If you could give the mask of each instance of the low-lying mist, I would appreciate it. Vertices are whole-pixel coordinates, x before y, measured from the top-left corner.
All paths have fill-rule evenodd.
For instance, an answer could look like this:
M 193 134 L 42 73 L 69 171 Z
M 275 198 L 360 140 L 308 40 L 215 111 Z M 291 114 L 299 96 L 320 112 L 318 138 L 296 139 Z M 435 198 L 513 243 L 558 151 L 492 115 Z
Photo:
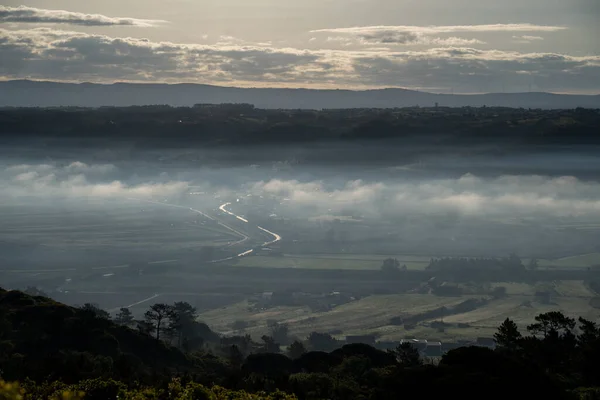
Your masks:
M 600 183 L 571 176 L 552 177 L 539 175 L 506 175 L 494 177 L 480 177 L 470 172 L 457 178 L 430 178 L 424 177 L 412 178 L 408 175 L 402 177 L 379 179 L 354 179 L 341 169 L 336 177 L 332 175 L 323 179 L 313 179 L 316 173 L 307 174 L 300 168 L 279 172 L 275 169 L 255 166 L 244 168 L 196 168 L 191 166 L 187 169 L 165 170 L 153 176 L 146 176 L 130 165 L 126 168 L 111 164 L 89 164 L 74 160 L 69 163 L 27 163 L 5 166 L 0 174 L 1 200 L 6 203 L 25 198 L 30 202 L 58 204 L 67 200 L 87 201 L 96 200 L 128 200 L 135 198 L 174 202 L 199 203 L 207 199 L 221 198 L 230 200 L 250 195 L 277 200 L 288 218 L 308 218 L 316 215 L 349 213 L 375 219 L 407 214 L 436 215 L 450 213 L 465 217 L 501 218 L 536 217 L 550 220 L 554 218 L 595 218 L 600 216 Z M 138 168 L 144 173 L 144 163 Z

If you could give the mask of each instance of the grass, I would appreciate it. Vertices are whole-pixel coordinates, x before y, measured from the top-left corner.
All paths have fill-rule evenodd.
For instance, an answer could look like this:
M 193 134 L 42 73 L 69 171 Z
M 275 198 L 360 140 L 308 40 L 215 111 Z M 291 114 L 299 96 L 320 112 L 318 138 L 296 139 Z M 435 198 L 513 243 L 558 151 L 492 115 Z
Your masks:
M 248 321 L 252 327 L 245 332 L 258 336 L 268 332 L 266 321 L 270 319 L 283 323 L 287 323 L 290 327 L 292 334 L 302 337 L 307 336 L 311 331 L 328 332 L 336 330 L 343 330 L 343 335 L 366 331 L 371 332 L 388 324 L 391 318 L 404 314 L 412 315 L 444 306 L 452 306 L 463 301 L 467 298 L 443 298 L 430 295 L 410 294 L 400 294 L 396 295 L 381 295 L 369 296 L 359 300 L 339 306 L 328 312 L 312 312 L 306 307 L 278 307 L 264 311 L 252 311 L 247 302 L 243 302 L 201 314 L 199 318 L 217 330 L 226 333 L 230 333 L 232 323 L 238 320 Z
M 595 320 L 597 312 L 590 304 L 590 300 L 595 296 L 582 281 L 561 281 L 542 285 L 499 282 L 492 285 L 507 287 L 508 297 L 490 302 L 485 306 L 469 312 L 444 316 L 443 321 L 452 325 L 441 332 L 431 327 L 431 323 L 440 319 L 419 322 L 414 329 L 407 330 L 402 326 L 389 325 L 390 318 L 402 315 L 414 315 L 443 306 L 451 307 L 469 298 L 482 296 L 465 296 L 454 298 L 439 297 L 427 294 L 374 295 L 336 307 L 327 312 L 312 312 L 306 307 L 279 307 L 263 311 L 253 311 L 246 301 L 202 314 L 200 318 L 220 332 L 231 333 L 231 324 L 239 319 L 249 322 L 250 326 L 245 332 L 257 337 L 269 333 L 265 322 L 270 319 L 289 324 L 292 335 L 303 338 L 313 331 L 323 332 L 342 331 L 337 337 L 342 338 L 347 335 L 378 334 L 381 340 L 398 340 L 411 337 L 451 341 L 481 337 L 491 337 L 496 331 L 498 326 L 507 318 L 513 319 L 524 333 L 535 316 L 544 312 L 559 310 L 572 317 L 581 316 Z M 543 304 L 536 299 L 535 292 L 545 288 L 550 285 L 556 294 L 551 300 L 551 304 Z M 457 324 L 465 324 L 460 329 Z
M 46 207 L 10 207 L 0 206 L 2 230 L 0 241 L 11 243 L 20 243 L 63 251 L 95 249 L 105 251 L 119 250 L 144 252 L 158 249 L 171 250 L 195 249 L 229 240 L 240 240 L 237 236 L 217 225 L 211 225 L 204 218 L 185 209 L 173 209 L 145 204 L 116 203 L 101 207 L 92 205 L 88 206 L 79 205 L 69 209 Z
M 286 255 L 284 257 L 262 256 L 254 256 L 245 258 L 238 261 L 236 265 L 250 267 L 279 268 L 323 269 L 341 269 L 364 270 L 379 270 L 383 262 L 386 258 L 397 258 L 401 264 L 405 264 L 408 269 L 419 270 L 425 269 L 429 264 L 430 258 L 421 257 L 407 256 L 365 255 Z
M 590 267 L 596 265 L 600 265 L 600 253 L 587 253 L 589 254 L 584 254 L 557 259 L 551 260 L 540 260 L 539 262 L 540 266 L 546 267 L 561 268 L 567 268 L 572 267 L 583 268 Z
M 351 254 L 287 254 L 283 257 L 257 256 L 249 257 L 239 260 L 237 266 L 276 268 L 328 269 L 373 270 L 380 269 L 382 262 L 387 258 L 397 258 L 401 265 L 406 265 L 409 270 L 423 270 L 429 265 L 431 258 L 439 258 L 439 255 L 424 256 L 410 255 Z M 600 265 L 600 253 L 591 253 L 557 259 L 538 259 L 538 265 L 543 269 L 585 268 L 595 265 Z M 523 262 L 526 266 L 530 259 L 523 259 Z
M 555 292 L 560 296 L 573 297 L 583 297 L 590 298 L 596 295 L 587 287 L 583 281 L 558 281 L 556 282 L 541 283 L 533 285 L 525 283 L 503 282 L 496 282 L 492 284 L 492 287 L 505 287 L 509 296 L 534 296 L 536 292 L 551 290 Z

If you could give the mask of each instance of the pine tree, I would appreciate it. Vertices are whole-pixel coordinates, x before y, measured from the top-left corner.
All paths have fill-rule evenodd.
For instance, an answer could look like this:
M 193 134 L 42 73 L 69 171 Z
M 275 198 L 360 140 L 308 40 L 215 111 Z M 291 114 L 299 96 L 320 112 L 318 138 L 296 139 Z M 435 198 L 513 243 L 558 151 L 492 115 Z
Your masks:
M 149 310 L 144 315 L 146 323 L 152 326 L 156 339 L 160 341 L 161 333 L 167 328 L 166 324 L 168 319 L 172 312 L 172 306 L 163 303 L 159 303 L 151 306 Z
M 522 337 L 515 322 L 507 318 L 499 327 L 497 333 L 494 334 L 494 339 L 498 347 L 503 348 L 509 350 L 513 350 L 517 348 L 519 341 Z
M 127 308 L 121 308 L 115 317 L 114 322 L 120 325 L 127 326 L 129 326 L 128 327 L 132 325 L 134 321 L 133 315 L 129 309 Z

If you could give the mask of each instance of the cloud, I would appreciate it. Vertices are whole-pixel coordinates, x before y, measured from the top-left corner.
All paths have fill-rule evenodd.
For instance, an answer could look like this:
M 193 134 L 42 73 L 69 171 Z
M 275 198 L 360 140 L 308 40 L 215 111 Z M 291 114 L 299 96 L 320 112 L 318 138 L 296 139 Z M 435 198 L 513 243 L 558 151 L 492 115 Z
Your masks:
M 562 90 L 559 88 L 584 89 L 586 84 L 595 86 L 592 77 L 600 77 L 600 56 L 588 56 L 578 57 L 554 53 L 524 53 L 513 51 L 487 50 L 459 47 L 429 49 L 424 51 L 408 51 L 357 57 L 354 61 L 355 69 L 365 82 L 377 82 L 384 85 L 415 85 L 441 87 L 455 87 L 467 92 L 497 91 L 501 83 L 508 91 L 519 91 L 532 83 L 544 90 Z
M 42 9 L 24 6 L 14 7 L 0 6 L 0 23 L 34 23 L 65 24 L 87 26 L 126 26 L 149 27 L 154 26 L 165 21 L 128 18 L 110 17 L 98 14 L 87 14 L 62 10 L 54 10 Z
M 522 35 L 518 36 L 513 36 L 514 41 L 518 43 L 530 43 L 534 41 L 540 41 L 544 40 L 544 38 L 540 36 Z
M 373 26 L 342 28 L 333 28 L 314 30 L 309 33 L 316 34 L 321 33 L 346 35 L 357 38 L 364 44 L 370 44 L 374 43 L 385 44 L 416 45 L 452 45 L 450 46 L 484 44 L 483 40 L 469 39 L 457 37 L 444 38 L 436 36 L 442 34 L 465 33 L 515 32 L 554 32 L 566 29 L 558 26 L 546 26 L 530 24 L 489 24 L 487 25 L 429 26 Z
M 0 62 L 0 75 L 7 77 L 27 76 L 33 78 L 88 80 L 171 81 L 190 81 L 201 82 L 293 80 L 303 68 L 326 69 L 326 65 L 319 61 L 320 55 L 305 50 L 229 43 L 214 45 L 182 44 L 166 42 L 153 42 L 146 39 L 132 38 L 121 38 L 42 28 L 13 31 L 0 29 L 0 51 L 4 55 Z
M 342 33 L 362 35 L 394 32 L 403 33 L 405 32 L 432 35 L 446 33 L 473 32 L 477 33 L 488 32 L 554 32 L 567 29 L 567 27 L 538 25 L 526 23 L 527 24 L 498 24 L 476 25 L 435 26 L 372 26 L 341 28 L 330 28 L 326 29 L 312 30 L 311 33 Z
M 151 198 L 158 197 L 162 198 L 183 195 L 187 191 L 188 183 L 179 181 L 148 182 L 135 184 L 128 184 L 112 178 L 118 170 L 114 165 L 89 165 L 78 161 L 62 166 L 48 164 L 30 165 L 26 164 L 12 166 L 5 169 L 0 174 L 0 185 L 1 191 L 0 198 L 13 198 L 22 196 L 46 198 L 52 197 L 65 198 L 114 198 L 137 197 Z
M 323 213 L 337 215 L 350 212 L 371 217 L 381 217 L 386 215 L 425 214 L 437 214 L 458 213 L 465 216 L 486 217 L 513 217 L 534 216 L 571 217 L 600 216 L 600 184 L 584 182 L 569 176 L 554 178 L 539 176 L 504 176 L 494 179 L 484 179 L 469 174 L 457 179 L 449 179 L 413 182 L 400 182 L 392 183 L 353 181 L 347 182 L 343 187 L 333 188 L 322 182 L 301 182 L 294 180 L 274 180 L 255 183 L 249 186 L 249 190 L 256 195 L 272 196 L 280 200 L 287 199 L 283 203 L 291 213 L 305 211 L 307 215 L 319 215 Z
M 365 45 L 380 44 L 387 45 L 391 44 L 412 45 L 427 45 L 450 46 L 475 45 L 485 44 L 485 42 L 477 39 L 469 39 L 457 37 L 450 37 L 446 38 L 436 37 L 430 37 L 419 33 L 401 32 L 382 32 L 379 34 L 370 34 L 364 35 L 359 38 L 358 42 L 351 37 L 343 36 L 331 36 L 327 38 L 327 42 L 337 42 L 347 46 L 358 44 Z
M 18 78 L 105 82 L 123 81 L 216 83 L 244 86 L 333 87 L 363 88 L 368 87 L 419 87 L 455 88 L 456 92 L 498 91 L 501 82 L 507 90 L 522 90 L 532 84 L 541 90 L 555 91 L 600 90 L 600 55 L 575 56 L 555 53 L 528 53 L 509 51 L 476 49 L 466 45 L 449 45 L 450 37 L 436 47 L 417 51 L 396 51 L 391 49 L 374 47 L 361 50 L 309 50 L 293 48 L 279 48 L 267 43 L 257 44 L 226 42 L 211 45 L 158 42 L 137 38 L 123 38 L 43 28 L 26 30 L 0 30 L 0 77 L 6 79 Z

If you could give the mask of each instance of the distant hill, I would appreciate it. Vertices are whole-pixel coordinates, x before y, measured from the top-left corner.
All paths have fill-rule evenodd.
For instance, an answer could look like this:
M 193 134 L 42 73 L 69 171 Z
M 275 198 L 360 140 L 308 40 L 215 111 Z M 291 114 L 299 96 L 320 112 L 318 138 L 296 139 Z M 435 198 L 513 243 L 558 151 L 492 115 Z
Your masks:
M 33 106 L 78 106 L 87 107 L 145 105 L 166 104 L 176 106 L 189 106 L 199 103 L 248 103 L 260 108 L 311 109 L 334 108 L 385 108 L 418 106 L 431 107 L 437 103 L 441 106 L 450 107 L 474 106 L 540 108 L 544 109 L 585 108 L 600 108 L 600 95 L 591 96 L 542 93 L 495 93 L 476 95 L 457 95 L 437 94 L 401 89 L 387 89 L 360 91 L 338 90 L 252 88 L 238 88 L 191 84 L 141 84 L 117 83 L 108 85 L 85 83 L 78 84 L 21 80 L 0 82 L 0 106 L 28 107 Z

